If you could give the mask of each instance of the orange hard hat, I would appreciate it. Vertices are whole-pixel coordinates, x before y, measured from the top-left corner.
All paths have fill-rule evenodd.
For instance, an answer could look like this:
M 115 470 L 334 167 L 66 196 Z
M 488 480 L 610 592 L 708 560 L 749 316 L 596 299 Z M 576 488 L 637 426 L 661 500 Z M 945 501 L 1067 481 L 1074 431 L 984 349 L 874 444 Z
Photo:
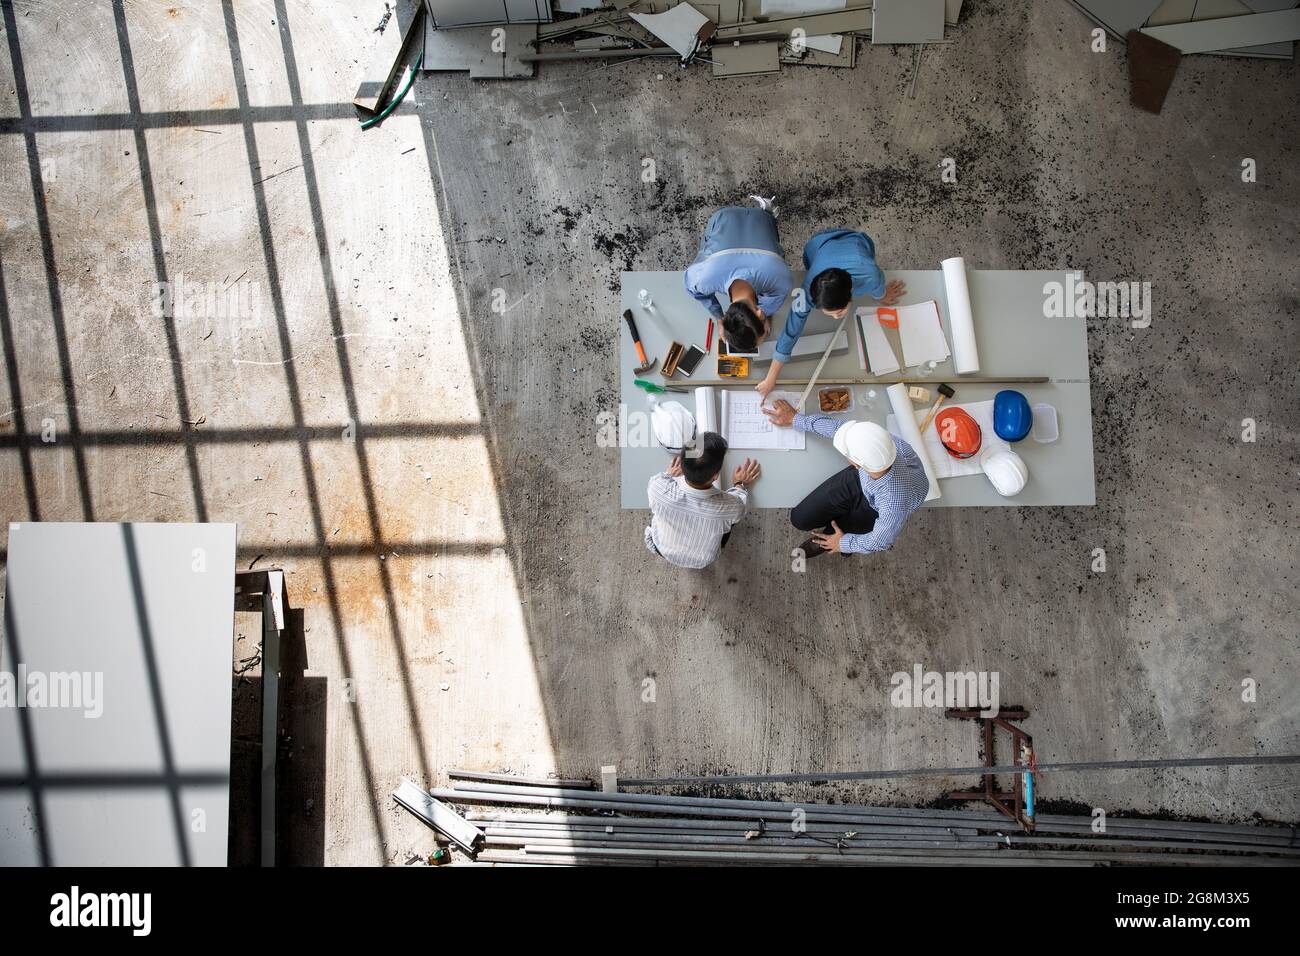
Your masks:
M 979 452 L 982 444 L 982 434 L 980 426 L 965 410 L 958 407 L 942 410 L 937 416 L 934 424 L 943 445 L 950 455 L 958 459 L 971 458 Z

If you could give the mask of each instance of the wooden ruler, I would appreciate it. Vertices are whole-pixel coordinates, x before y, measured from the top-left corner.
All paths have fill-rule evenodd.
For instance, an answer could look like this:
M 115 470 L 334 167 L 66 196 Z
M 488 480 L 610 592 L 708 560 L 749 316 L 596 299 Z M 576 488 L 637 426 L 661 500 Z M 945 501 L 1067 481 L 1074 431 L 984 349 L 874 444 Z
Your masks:
M 1008 376 L 998 377 L 976 376 L 950 376 L 932 375 L 928 377 L 916 378 L 867 377 L 851 378 L 836 378 L 820 380 L 822 385 L 889 385 L 901 383 L 907 385 L 935 385 L 942 383 L 958 386 L 966 384 L 1046 384 L 1052 380 L 1047 376 Z M 674 379 L 674 384 L 686 387 L 734 387 L 755 383 L 748 379 L 730 379 L 700 380 Z M 815 379 L 780 379 L 776 386 L 802 385 L 819 380 Z

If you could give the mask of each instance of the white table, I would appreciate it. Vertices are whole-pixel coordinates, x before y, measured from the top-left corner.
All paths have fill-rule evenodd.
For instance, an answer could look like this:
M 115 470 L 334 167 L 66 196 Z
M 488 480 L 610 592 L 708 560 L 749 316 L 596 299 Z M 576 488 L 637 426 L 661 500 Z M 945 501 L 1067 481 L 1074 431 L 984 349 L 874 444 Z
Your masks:
M 1084 318 L 1047 318 L 1043 316 L 1044 288 L 1048 282 L 1065 282 L 1068 272 L 971 270 L 969 280 L 981 366 L 978 376 L 1048 376 L 1049 383 L 1029 385 L 964 385 L 949 361 L 940 365 L 927 388 L 946 382 L 957 390 L 951 404 L 990 400 L 1002 388 L 1017 388 L 1033 403 L 1046 402 L 1057 408 L 1061 436 L 1052 444 L 1039 444 L 1029 437 L 1014 446 L 1031 472 L 1026 489 L 1012 498 L 1001 497 L 982 474 L 940 480 L 942 496 L 929 506 L 1082 506 L 1095 504 L 1092 430 L 1086 327 Z M 708 312 L 685 291 L 681 272 L 631 272 L 622 274 L 622 309 L 632 309 L 648 357 L 659 357 L 660 365 L 645 378 L 660 384 L 682 384 L 680 375 L 666 382 L 658 373 L 671 340 L 704 347 Z M 846 463 L 827 440 L 809 433 L 805 451 L 734 451 L 728 454 L 727 471 L 746 456 L 759 460 L 763 475 L 753 488 L 750 507 L 789 508 Z M 647 508 L 646 483 L 667 464 L 668 455 L 651 441 L 651 447 L 622 447 L 620 458 L 621 508 Z M 946 334 L 950 326 L 941 270 L 888 272 L 887 279 L 901 279 L 908 285 L 903 304 L 936 299 Z M 629 411 L 645 412 L 648 397 L 633 384 L 636 354 L 620 310 L 620 399 Z M 856 322 L 849 318 L 849 351 L 831 355 L 819 379 L 866 377 L 869 373 L 859 367 Z M 882 386 L 874 386 L 879 394 L 874 410 L 861 407 L 867 386 L 853 386 L 856 407 L 851 416 L 884 424 L 890 408 Z M 788 362 L 782 376 L 808 379 L 820 356 L 813 355 Z M 716 379 L 718 328 L 715 324 L 713 349 L 694 375 L 694 379 Z M 804 334 L 833 331 L 838 323 L 816 310 L 810 315 Z M 749 380 L 736 379 L 736 388 L 752 388 L 769 366 L 751 361 Z M 650 291 L 655 311 L 648 313 L 636 302 L 639 289 Z M 773 336 L 780 334 L 790 302 L 773 322 Z M 663 396 L 694 408 L 693 394 Z M 851 308 L 876 305 L 868 299 L 854 302 Z M 815 412 L 815 392 L 806 409 Z M 897 351 L 896 333 L 888 333 Z

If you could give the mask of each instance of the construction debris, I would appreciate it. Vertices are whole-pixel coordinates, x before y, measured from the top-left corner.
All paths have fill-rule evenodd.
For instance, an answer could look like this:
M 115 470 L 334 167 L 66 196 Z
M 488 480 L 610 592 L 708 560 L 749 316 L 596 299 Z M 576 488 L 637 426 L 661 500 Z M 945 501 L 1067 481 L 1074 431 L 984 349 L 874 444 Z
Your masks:
M 945 21 L 945 0 L 875 0 L 872 27 L 872 44 L 909 44 L 930 42 L 943 39 Z
M 1112 35 L 1128 40 L 1131 104 L 1152 113 L 1160 113 L 1182 55 L 1199 53 L 1277 59 L 1292 59 L 1294 43 L 1300 35 L 1300 0 L 1069 0 L 1077 8 Z
M 1197 53 L 1277 59 L 1292 59 L 1293 41 L 1300 38 L 1300 0 L 1069 0 L 1072 4 L 1114 37 L 1124 39 L 1135 29 L 1179 50 L 1184 54 Z
M 520 17 L 487 19 L 486 7 L 458 12 L 455 0 L 442 4 L 430 0 L 423 69 L 468 72 L 473 79 L 532 77 L 535 63 L 575 60 L 602 60 L 610 62 L 674 55 L 687 67 L 696 57 L 710 64 L 716 77 L 756 76 L 779 73 L 787 65 L 851 68 L 856 64 L 857 39 L 873 37 L 873 16 L 882 18 L 894 43 L 942 41 L 944 26 L 957 24 L 962 0 L 880 0 L 873 6 L 872 0 L 725 0 L 668 4 L 646 0 L 576 0 L 553 5 L 564 19 L 546 17 L 526 28 L 519 27 Z M 503 27 L 508 31 L 504 43 L 499 32 Z M 918 32 L 908 24 L 924 24 Z
M 734 44 L 716 47 L 710 51 L 710 56 L 713 61 L 713 76 L 717 77 L 755 75 L 777 73 L 781 71 L 781 62 L 780 53 L 782 44 L 776 40 L 759 43 Z
M 430 20 L 440 29 L 508 24 L 542 23 L 552 21 L 551 0 L 496 0 L 487 4 L 481 0 L 425 0 Z M 589 6 L 600 6 L 599 0 L 594 0 Z
M 433 790 L 430 799 L 507 808 L 467 811 L 465 824 L 483 829 L 482 847 L 474 854 L 478 862 L 523 865 L 707 865 L 746 864 L 970 866 L 1155 865 L 1220 866 L 1284 866 L 1300 864 L 1300 833 L 1293 827 L 1218 824 L 1110 817 L 1099 831 L 1094 817 L 1040 814 L 1033 835 L 1017 831 L 1002 814 L 990 811 L 805 803 L 615 792 L 528 785 L 497 774 L 478 774 L 491 780 L 458 782 L 455 787 Z
M 717 24 L 687 2 L 682 2 L 663 13 L 654 14 L 630 13 L 631 18 L 651 32 L 679 54 L 682 64 L 686 65 L 709 40 L 717 28 Z
M 1181 60 L 1181 54 L 1179 50 L 1143 32 L 1135 30 L 1128 33 L 1128 49 L 1130 70 L 1131 100 L 1134 105 L 1151 113 L 1159 113 Z
M 354 105 L 373 113 L 378 112 L 381 103 L 386 103 L 405 67 L 413 68 L 419 45 L 415 38 L 423 36 L 423 0 L 399 0 L 393 11 L 387 11 L 383 28 L 377 31 L 377 38 L 366 70 L 359 84 L 353 100 Z M 392 13 L 397 21 L 393 22 Z
M 453 809 L 444 805 L 410 780 L 404 778 L 400 787 L 392 795 L 396 801 L 428 825 L 456 843 L 467 853 L 475 853 L 484 835 L 480 829 L 468 822 Z
M 533 52 L 537 38 L 537 25 L 510 25 L 448 29 L 438 29 L 429 18 L 424 33 L 424 70 L 436 72 L 468 72 L 472 79 L 513 79 L 534 77 L 534 64 L 524 58 Z

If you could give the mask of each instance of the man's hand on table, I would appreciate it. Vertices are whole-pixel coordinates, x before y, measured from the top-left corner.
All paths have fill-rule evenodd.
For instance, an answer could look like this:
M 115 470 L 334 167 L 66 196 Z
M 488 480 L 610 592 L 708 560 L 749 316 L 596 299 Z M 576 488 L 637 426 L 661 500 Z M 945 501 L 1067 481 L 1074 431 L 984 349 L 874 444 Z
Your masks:
M 779 427 L 791 427 L 793 423 L 796 412 L 795 408 L 787 401 L 783 399 L 778 399 L 771 408 L 765 407 L 761 409 L 773 424 Z
M 734 470 L 732 480 L 733 485 L 749 486 L 760 477 L 761 470 L 759 462 L 746 458 L 743 463 L 737 466 Z
M 901 280 L 895 280 L 888 282 L 885 296 L 878 301 L 880 305 L 886 307 L 890 307 L 896 304 L 906 293 L 906 284 Z

